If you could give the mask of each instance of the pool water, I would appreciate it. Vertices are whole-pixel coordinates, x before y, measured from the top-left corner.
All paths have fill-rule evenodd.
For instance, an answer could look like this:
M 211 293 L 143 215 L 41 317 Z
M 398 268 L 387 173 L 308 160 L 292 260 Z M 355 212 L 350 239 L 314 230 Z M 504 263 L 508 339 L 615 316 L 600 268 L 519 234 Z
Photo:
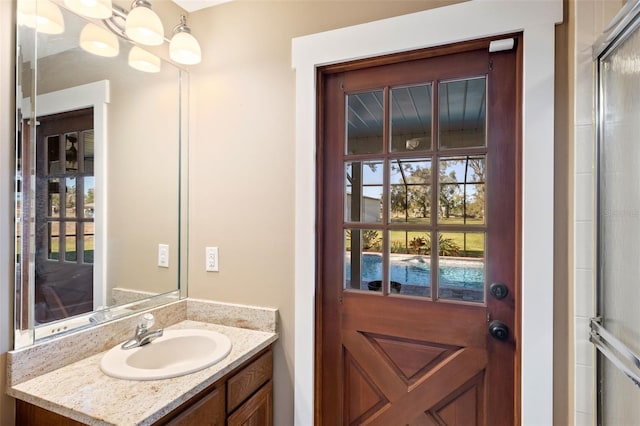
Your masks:
M 484 262 L 480 260 L 451 260 L 440 258 L 439 263 L 439 285 L 442 289 L 446 287 L 461 288 L 482 289 L 484 285 Z M 406 285 L 430 287 L 431 283 L 431 271 L 429 258 L 425 256 L 392 254 L 390 260 L 390 280 Z M 362 270 L 361 275 L 363 283 L 382 279 L 382 255 L 373 253 L 364 253 L 362 257 Z M 345 277 L 349 282 L 351 274 L 350 256 L 348 253 L 345 260 L 346 266 Z

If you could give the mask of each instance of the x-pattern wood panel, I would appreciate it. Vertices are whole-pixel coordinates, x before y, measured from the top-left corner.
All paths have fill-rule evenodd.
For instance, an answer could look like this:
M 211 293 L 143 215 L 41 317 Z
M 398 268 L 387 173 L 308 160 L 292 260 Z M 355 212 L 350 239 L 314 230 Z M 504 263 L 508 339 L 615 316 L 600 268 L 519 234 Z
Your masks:
M 458 348 L 427 370 L 411 384 L 398 374 L 398 368 L 393 365 L 389 356 L 382 353 L 371 338 L 356 330 L 343 330 L 346 372 L 357 371 L 362 377 L 360 381 L 370 383 L 372 388 L 371 392 L 380 395 L 375 404 L 370 403 L 349 405 L 349 410 L 362 406 L 361 412 L 345 412 L 346 423 L 351 424 L 383 425 L 398 424 L 436 424 L 465 424 L 457 421 L 465 410 L 460 410 L 455 404 L 465 406 L 474 405 L 469 401 L 475 394 L 478 383 L 469 389 L 470 380 L 481 376 L 487 364 L 486 350 L 479 348 Z M 349 399 L 353 400 L 358 396 L 349 393 Z M 466 415 L 475 417 L 476 413 L 466 413 Z M 425 346 L 429 346 L 430 342 L 423 342 Z M 442 347 L 436 343 L 433 347 Z M 461 396 L 463 401 L 457 402 Z M 378 409 L 372 410 L 375 405 Z

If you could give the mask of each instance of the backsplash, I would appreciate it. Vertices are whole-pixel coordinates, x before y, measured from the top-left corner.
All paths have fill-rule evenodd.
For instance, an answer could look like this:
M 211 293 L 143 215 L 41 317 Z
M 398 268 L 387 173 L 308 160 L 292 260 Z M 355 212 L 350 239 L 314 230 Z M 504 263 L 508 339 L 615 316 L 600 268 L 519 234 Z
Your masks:
M 132 336 L 141 314 L 115 320 L 90 328 L 41 342 L 25 348 L 9 352 L 7 359 L 7 386 L 13 386 L 104 351 L 126 340 Z M 184 320 L 192 320 L 260 331 L 277 332 L 277 309 L 257 307 L 191 299 L 186 299 L 149 310 L 155 317 L 155 327 L 164 328 Z

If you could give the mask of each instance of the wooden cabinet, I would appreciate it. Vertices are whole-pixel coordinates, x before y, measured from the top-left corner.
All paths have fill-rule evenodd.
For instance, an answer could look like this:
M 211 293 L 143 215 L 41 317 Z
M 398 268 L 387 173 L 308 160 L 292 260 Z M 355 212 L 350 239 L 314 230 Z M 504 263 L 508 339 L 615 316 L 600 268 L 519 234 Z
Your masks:
M 273 426 L 273 388 L 272 384 L 273 368 L 273 349 L 270 347 L 244 363 L 221 379 L 188 400 L 159 420 L 153 425 L 185 426 Z M 22 426 L 39 425 L 62 426 L 76 426 L 84 424 L 26 402 L 18 400 L 16 404 L 16 424 Z
M 196 396 L 187 402 L 188 408 L 180 407 L 172 413 L 175 417 L 168 421 L 155 424 L 162 424 L 170 426 L 224 426 L 226 418 L 225 407 L 225 398 L 224 387 L 217 386 L 210 390 L 207 390 L 205 395 L 200 397 Z
M 250 398 L 245 402 L 234 412 L 228 417 L 227 426 L 273 426 L 272 383 L 270 380 L 263 386 Z

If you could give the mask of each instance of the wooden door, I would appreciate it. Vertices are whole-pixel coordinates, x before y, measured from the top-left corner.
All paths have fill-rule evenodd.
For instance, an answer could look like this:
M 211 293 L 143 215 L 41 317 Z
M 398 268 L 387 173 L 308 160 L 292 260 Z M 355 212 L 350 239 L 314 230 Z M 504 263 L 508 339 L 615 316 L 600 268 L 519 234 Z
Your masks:
M 94 201 L 95 182 L 94 175 L 93 107 L 39 118 L 36 134 L 36 173 L 35 236 L 35 320 L 39 323 L 45 323 L 92 311 L 93 305 Z
M 316 425 L 510 425 L 519 423 L 519 242 L 520 116 L 518 112 L 521 60 L 517 48 L 490 54 L 487 40 L 319 69 L 318 276 L 316 387 Z M 514 35 L 516 47 L 522 42 Z

